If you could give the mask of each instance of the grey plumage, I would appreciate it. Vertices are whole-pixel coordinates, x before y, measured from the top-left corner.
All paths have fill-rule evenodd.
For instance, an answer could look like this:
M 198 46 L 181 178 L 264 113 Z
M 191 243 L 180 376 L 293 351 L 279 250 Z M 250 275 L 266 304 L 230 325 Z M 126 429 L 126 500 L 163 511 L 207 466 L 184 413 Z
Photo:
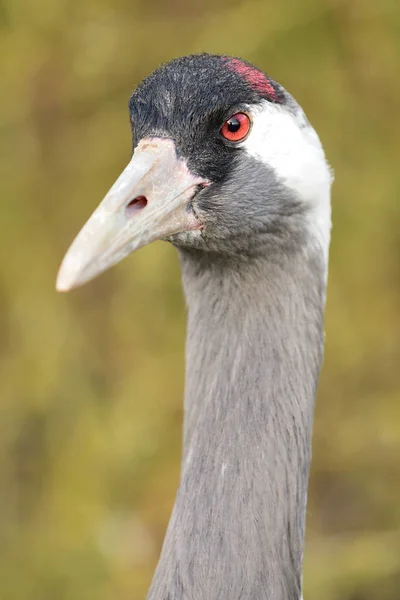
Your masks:
M 297 242 L 274 233 L 266 255 L 225 259 L 213 254 L 198 255 L 197 251 L 180 250 L 185 293 L 188 305 L 188 326 L 186 356 L 185 433 L 181 482 L 160 560 L 148 598 L 176 600 L 248 600 L 299 600 L 301 593 L 301 572 L 314 400 L 323 346 L 324 265 L 320 250 L 310 245 L 298 218 Z

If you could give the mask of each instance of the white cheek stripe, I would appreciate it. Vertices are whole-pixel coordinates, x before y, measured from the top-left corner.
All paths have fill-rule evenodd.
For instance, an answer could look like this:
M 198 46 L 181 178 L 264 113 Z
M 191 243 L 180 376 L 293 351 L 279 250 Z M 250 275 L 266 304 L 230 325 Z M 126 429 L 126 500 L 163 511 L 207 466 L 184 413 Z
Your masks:
M 327 259 L 330 236 L 331 223 L 330 190 L 332 179 L 332 174 L 325 158 L 323 149 L 317 134 L 306 120 L 303 112 L 299 106 L 297 115 L 280 106 L 264 101 L 260 106 L 250 108 L 253 124 L 252 129 L 247 139 L 243 142 L 243 146 L 248 154 L 273 168 L 285 185 L 294 190 L 309 208 L 310 232 L 317 238 Z

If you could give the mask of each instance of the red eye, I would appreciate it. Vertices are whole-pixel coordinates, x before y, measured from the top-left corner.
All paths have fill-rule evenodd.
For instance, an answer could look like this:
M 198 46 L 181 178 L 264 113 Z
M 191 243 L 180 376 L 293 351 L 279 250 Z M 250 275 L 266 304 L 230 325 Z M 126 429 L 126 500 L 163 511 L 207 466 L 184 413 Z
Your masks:
M 248 116 L 244 113 L 236 113 L 225 122 L 222 127 L 220 131 L 223 137 L 228 140 L 235 142 L 243 140 L 247 135 L 249 131 L 250 127 L 250 120 Z

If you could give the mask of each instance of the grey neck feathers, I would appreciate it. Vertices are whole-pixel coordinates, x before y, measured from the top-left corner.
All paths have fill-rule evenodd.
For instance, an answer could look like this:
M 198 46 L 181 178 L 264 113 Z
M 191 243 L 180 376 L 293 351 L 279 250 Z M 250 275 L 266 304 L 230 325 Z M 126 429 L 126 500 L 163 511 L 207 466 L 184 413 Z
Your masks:
M 325 268 L 320 252 L 303 246 L 286 254 L 248 259 L 228 259 L 194 251 L 181 251 L 184 288 L 188 306 L 184 442 L 181 481 L 158 567 L 148 596 L 150 600 L 299 600 L 301 596 L 301 576 L 314 402 L 323 349 L 323 313 L 325 298 Z

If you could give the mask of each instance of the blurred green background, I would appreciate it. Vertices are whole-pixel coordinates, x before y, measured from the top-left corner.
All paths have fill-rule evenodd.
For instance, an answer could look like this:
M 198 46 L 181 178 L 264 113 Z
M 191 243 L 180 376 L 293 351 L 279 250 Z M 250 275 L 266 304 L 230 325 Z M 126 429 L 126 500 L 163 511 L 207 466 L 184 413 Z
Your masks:
M 319 133 L 336 176 L 333 191 L 333 227 L 326 322 L 326 352 L 316 411 L 305 559 L 304 583 L 306 600 L 398 600 L 400 596 L 400 236 L 399 190 L 400 4 L 398 0 L 279 0 L 210 0 L 194 2 L 179 0 L 0 0 L 1 151 L 0 286 L 0 598 L 6 600 L 137 600 L 144 598 L 156 564 L 178 482 L 181 441 L 185 313 L 175 249 L 161 242 L 142 250 L 88 286 L 66 296 L 56 294 L 53 281 L 67 246 L 129 159 L 131 143 L 127 104 L 132 88 L 159 63 L 179 55 L 202 51 L 236 54 L 254 62 L 287 87 L 299 101 Z

